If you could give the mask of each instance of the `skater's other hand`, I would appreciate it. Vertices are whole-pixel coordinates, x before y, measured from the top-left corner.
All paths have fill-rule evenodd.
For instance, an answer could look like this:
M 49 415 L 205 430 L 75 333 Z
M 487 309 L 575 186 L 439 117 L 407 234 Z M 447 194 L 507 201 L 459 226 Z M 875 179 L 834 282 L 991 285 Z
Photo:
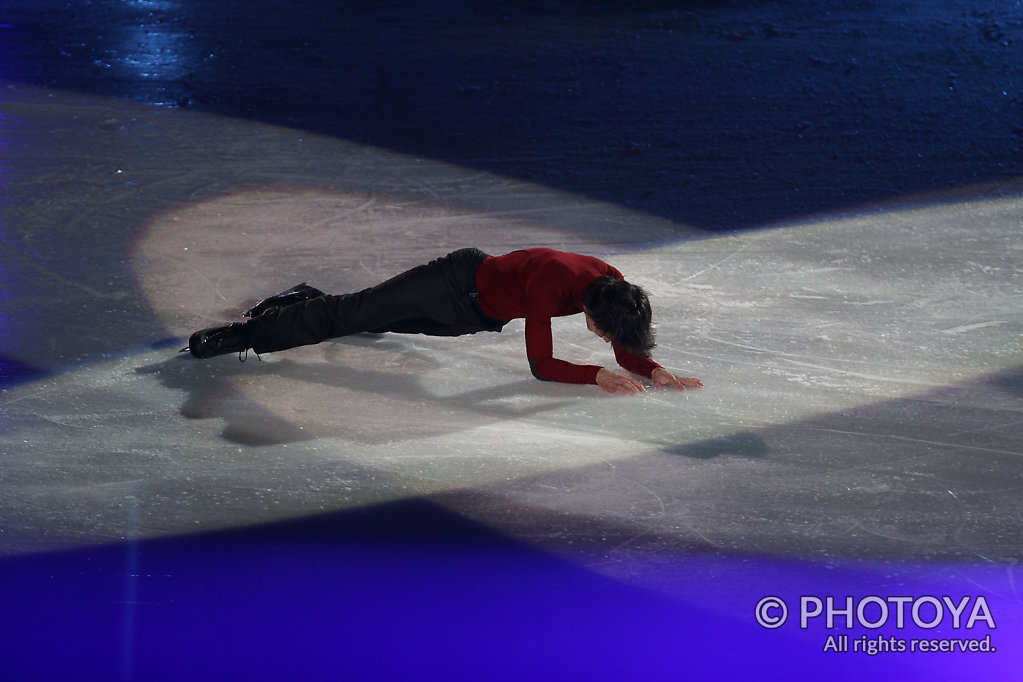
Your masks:
M 634 394 L 645 390 L 643 386 L 637 381 L 631 378 L 603 368 L 597 372 L 596 380 L 599 387 L 605 391 L 614 394 Z
M 696 389 L 703 387 L 702 382 L 696 378 L 684 377 L 674 374 L 663 368 L 659 367 L 652 370 L 651 379 L 657 387 L 674 388 L 681 390 Z

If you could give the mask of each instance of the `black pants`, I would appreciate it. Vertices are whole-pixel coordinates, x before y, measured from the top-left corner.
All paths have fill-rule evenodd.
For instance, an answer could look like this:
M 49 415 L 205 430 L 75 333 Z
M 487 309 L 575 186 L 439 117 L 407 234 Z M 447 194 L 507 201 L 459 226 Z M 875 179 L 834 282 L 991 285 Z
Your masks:
M 405 272 L 375 286 L 355 293 L 336 296 L 330 295 L 308 300 L 253 319 L 246 324 L 253 350 L 262 353 L 318 343 L 326 339 L 364 332 L 418 333 L 439 336 L 456 336 L 484 331 L 500 331 L 507 321 L 494 321 L 483 314 L 476 301 L 475 272 L 487 255 L 474 247 L 457 251 Z

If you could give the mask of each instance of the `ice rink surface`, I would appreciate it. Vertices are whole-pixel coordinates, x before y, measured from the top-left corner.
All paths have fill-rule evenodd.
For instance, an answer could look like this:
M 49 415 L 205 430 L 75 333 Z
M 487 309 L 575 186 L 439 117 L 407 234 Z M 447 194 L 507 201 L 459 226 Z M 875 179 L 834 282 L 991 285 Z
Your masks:
M 748 230 L 714 230 L 529 180 L 280 125 L 10 81 L 2 83 L 0 346 L 0 584 L 5 585 L 0 668 L 16 679 L 422 679 L 553 680 L 806 679 L 909 675 L 923 679 L 1017 679 L 1023 660 L 1023 605 L 1018 564 L 1023 546 L 1023 282 L 1020 183 L 1013 178 L 940 188 L 766 222 Z M 657 361 L 706 385 L 702 390 L 612 397 L 592 387 L 537 382 L 528 371 L 520 320 L 501 332 L 454 339 L 370 334 L 274 354 L 198 361 L 178 351 L 193 330 L 234 320 L 258 299 L 303 281 L 330 292 L 355 290 L 454 249 L 471 245 L 496 254 L 531 245 L 599 255 L 650 292 L 657 329 Z M 578 317 L 555 320 L 555 355 L 567 360 L 613 366 L 613 356 Z M 996 651 L 901 652 L 921 641 L 967 642 Z M 810 596 L 836 602 L 833 624 L 813 612 Z M 895 650 L 865 651 L 879 637 Z

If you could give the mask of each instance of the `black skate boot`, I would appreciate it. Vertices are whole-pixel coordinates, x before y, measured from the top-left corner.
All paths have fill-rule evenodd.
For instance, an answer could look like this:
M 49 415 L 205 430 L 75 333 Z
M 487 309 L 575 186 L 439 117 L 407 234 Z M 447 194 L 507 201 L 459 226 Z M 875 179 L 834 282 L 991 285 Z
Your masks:
M 244 317 L 253 318 L 305 300 L 324 296 L 324 292 L 303 283 L 264 299 L 244 313 Z
M 242 362 L 247 356 L 247 351 L 250 347 L 248 331 L 243 323 L 232 323 L 225 326 L 215 327 L 197 331 L 190 336 L 187 349 L 197 358 L 204 359 L 226 354 L 238 352 Z

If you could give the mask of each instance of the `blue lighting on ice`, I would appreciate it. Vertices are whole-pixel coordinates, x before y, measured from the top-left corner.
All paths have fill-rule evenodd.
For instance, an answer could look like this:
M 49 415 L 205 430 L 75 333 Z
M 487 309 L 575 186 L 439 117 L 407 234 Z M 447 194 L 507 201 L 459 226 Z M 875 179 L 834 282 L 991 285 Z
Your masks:
M 0 582 L 21 587 L 5 597 L 0 643 L 5 673 L 18 680 L 33 672 L 45 679 L 218 680 L 550 680 L 817 679 L 826 668 L 829 680 L 896 679 L 1003 679 L 1022 656 L 1010 653 L 1023 633 L 1020 604 L 1011 595 L 1012 576 L 1001 567 L 930 565 L 895 588 L 883 577 L 894 567 L 851 560 L 826 569 L 803 561 L 739 556 L 685 555 L 678 564 L 694 594 L 669 596 L 602 576 L 570 560 L 523 545 L 430 503 L 411 501 L 240 530 L 11 559 L 0 562 Z M 976 647 L 973 653 L 940 652 L 948 647 Z
M 0 220 L 0 389 L 8 388 L 16 384 L 39 378 L 45 373 L 10 356 L 4 351 L 12 346 L 10 314 L 13 286 L 10 269 L 6 259 L 10 237 L 5 220 Z M 7 116 L 0 111 L 0 214 L 7 214 L 9 176 L 5 162 L 7 152 L 8 126 Z

